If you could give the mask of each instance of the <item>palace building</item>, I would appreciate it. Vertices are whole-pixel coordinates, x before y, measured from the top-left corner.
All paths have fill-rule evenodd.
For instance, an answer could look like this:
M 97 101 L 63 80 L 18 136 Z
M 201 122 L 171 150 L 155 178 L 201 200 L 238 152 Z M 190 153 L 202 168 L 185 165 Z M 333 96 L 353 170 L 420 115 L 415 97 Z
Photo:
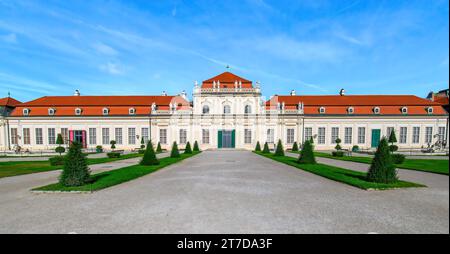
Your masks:
M 288 95 L 275 95 L 265 102 L 261 96 L 261 87 L 258 82 L 254 83 L 228 71 L 199 83 L 195 83 L 192 102 L 188 101 L 185 91 L 176 97 L 165 94 L 157 96 L 85 96 L 76 91 L 73 96 L 46 96 L 27 102 L 22 103 L 11 98 L 0 99 L 0 147 L 3 151 L 14 150 L 18 147 L 23 151 L 53 150 L 56 146 L 57 135 L 61 133 L 66 144 L 73 140 L 81 142 L 85 148 L 92 149 L 99 145 L 109 149 L 111 140 L 115 140 L 117 149 L 129 150 L 138 149 L 143 139 L 145 143 L 150 139 L 155 143 L 160 142 L 163 148 L 169 149 L 175 140 L 182 149 L 187 142 L 198 141 L 201 149 L 219 149 L 226 148 L 253 149 L 258 141 L 262 143 L 267 142 L 273 147 L 278 140 L 282 141 L 285 148 L 290 148 L 294 142 L 301 142 L 313 138 L 317 150 L 334 150 L 336 138 L 341 138 L 343 149 L 351 149 L 355 144 L 362 149 L 375 149 L 381 138 L 394 130 L 397 136 L 399 149 L 420 149 L 438 143 L 446 145 L 448 137 L 448 114 L 438 102 L 411 95 L 347 95 L 344 90 L 335 95 L 318 95 L 314 96 L 298 95 L 293 91 Z

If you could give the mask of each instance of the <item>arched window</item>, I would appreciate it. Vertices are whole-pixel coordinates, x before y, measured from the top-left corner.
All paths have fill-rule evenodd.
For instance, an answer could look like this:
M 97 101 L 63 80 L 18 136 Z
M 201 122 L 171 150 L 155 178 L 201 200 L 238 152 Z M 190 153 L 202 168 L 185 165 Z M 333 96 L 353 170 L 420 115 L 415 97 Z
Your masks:
M 208 105 L 204 105 L 202 109 L 202 113 L 205 114 L 209 114 L 210 110 L 210 109 Z
M 427 109 L 427 113 L 430 114 L 434 113 L 433 112 L 433 107 L 428 107 Z
M 408 111 L 407 107 L 402 107 L 401 110 L 402 114 L 407 114 L 408 112 Z
M 134 108 L 129 108 L 129 115 L 135 115 L 136 113 L 136 109 Z
M 229 105 L 225 105 L 223 109 L 224 114 L 230 114 L 231 112 L 231 107 Z
M 326 113 L 325 107 L 320 107 L 319 110 L 320 115 L 321 114 L 325 114 L 325 111 Z
M 347 110 L 348 114 L 353 114 L 354 112 L 354 108 L 353 107 L 349 107 Z
M 76 108 L 75 111 L 76 116 L 77 115 L 81 115 L 82 111 L 82 109 L 80 108 Z
M 251 106 L 250 105 L 246 105 L 244 111 L 245 114 L 251 114 L 252 113 L 251 110 Z
M 380 108 L 378 107 L 374 107 L 373 110 L 374 114 L 380 114 Z
M 103 108 L 103 115 L 108 115 L 109 113 L 109 109 L 107 108 Z
M 55 113 L 55 109 L 53 108 L 49 108 L 48 111 L 48 115 L 54 115 Z
M 31 111 L 27 108 L 24 108 L 23 111 L 23 115 L 28 116 L 30 112 Z

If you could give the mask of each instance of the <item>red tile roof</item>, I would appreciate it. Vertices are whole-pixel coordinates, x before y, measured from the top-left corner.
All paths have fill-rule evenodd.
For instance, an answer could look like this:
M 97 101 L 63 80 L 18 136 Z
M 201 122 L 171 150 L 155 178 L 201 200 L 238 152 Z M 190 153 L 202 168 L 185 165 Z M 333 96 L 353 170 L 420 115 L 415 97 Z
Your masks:
M 348 114 L 347 110 L 350 106 L 354 108 L 354 114 L 373 114 L 374 107 L 380 107 L 380 115 L 402 114 L 401 109 L 404 106 L 408 108 L 408 115 L 416 115 L 427 114 L 426 108 L 433 107 L 433 114 L 446 114 L 440 104 L 429 100 L 410 95 L 347 95 L 343 96 L 337 95 L 320 95 L 316 96 L 275 96 L 266 102 L 266 109 L 276 109 L 278 102 L 285 103 L 285 109 L 295 110 L 301 101 L 304 105 L 304 114 L 319 114 L 319 107 L 325 107 L 326 114 Z
M 3 106 L 14 107 L 19 104 L 21 104 L 21 102 L 13 98 L 9 97 L 4 97 L 6 98 L 0 98 L 0 106 Z
M 245 79 L 234 74 L 230 72 L 225 72 L 223 73 L 218 75 L 214 77 L 207 80 L 203 81 L 202 86 L 202 88 L 213 88 L 213 82 L 216 81 L 214 82 L 220 81 L 220 88 L 234 88 L 235 81 L 239 82 L 239 80 L 242 84 L 242 88 L 252 88 L 252 81 Z
M 169 103 L 177 103 L 177 109 L 190 109 L 190 103 L 180 96 L 45 96 L 32 101 L 27 102 L 20 105 L 12 112 L 11 116 L 23 116 L 23 109 L 26 108 L 30 109 L 29 116 L 48 116 L 48 109 L 51 108 L 55 109 L 55 116 L 75 116 L 75 108 L 82 108 L 82 116 L 96 116 L 103 115 L 103 108 L 109 108 L 109 115 L 129 115 L 129 109 L 133 107 L 136 111 L 135 115 L 147 115 L 151 113 L 151 106 L 154 102 L 159 110 L 169 110 Z
M 449 98 L 445 96 L 446 97 L 442 96 L 443 97 L 439 96 L 435 96 L 433 101 L 444 105 L 448 105 L 449 103 Z

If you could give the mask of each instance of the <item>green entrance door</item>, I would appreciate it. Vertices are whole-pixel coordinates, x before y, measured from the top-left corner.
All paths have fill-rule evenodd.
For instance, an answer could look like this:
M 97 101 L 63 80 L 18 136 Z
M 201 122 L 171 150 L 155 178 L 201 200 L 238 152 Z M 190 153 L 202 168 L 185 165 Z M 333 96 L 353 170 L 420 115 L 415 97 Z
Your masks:
M 374 148 L 378 147 L 380 141 L 381 131 L 380 129 L 372 129 L 372 130 L 371 147 Z
M 235 130 L 219 130 L 218 133 L 218 148 L 235 148 Z

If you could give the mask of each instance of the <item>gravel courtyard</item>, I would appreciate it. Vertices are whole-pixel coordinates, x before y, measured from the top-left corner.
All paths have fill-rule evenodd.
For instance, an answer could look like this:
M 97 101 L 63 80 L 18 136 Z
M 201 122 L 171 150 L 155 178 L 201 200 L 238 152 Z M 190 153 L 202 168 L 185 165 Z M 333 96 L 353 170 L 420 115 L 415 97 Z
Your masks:
M 245 151 L 224 150 L 206 152 L 138 179 L 91 194 L 35 194 L 28 192 L 31 188 L 56 181 L 58 172 L 47 172 L 0 179 L 0 233 L 214 233 L 413 233 L 449 233 L 449 176 L 418 172 L 407 174 L 401 172 L 401 178 L 425 183 L 429 188 L 404 189 L 384 191 L 365 191 L 300 170 Z M 121 165 L 102 163 L 103 170 Z

